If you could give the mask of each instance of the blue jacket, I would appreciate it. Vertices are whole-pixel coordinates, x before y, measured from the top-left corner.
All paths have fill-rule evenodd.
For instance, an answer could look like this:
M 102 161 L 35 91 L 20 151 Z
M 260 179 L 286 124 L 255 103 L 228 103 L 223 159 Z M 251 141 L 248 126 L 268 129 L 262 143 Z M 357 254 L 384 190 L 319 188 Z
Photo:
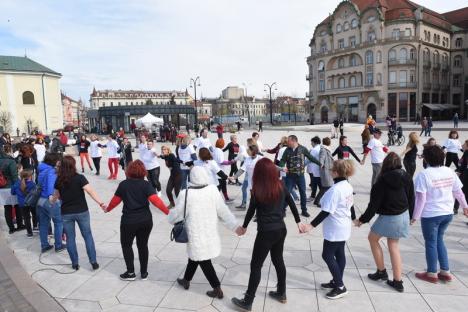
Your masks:
M 17 180 L 12 186 L 11 189 L 11 194 L 17 196 L 18 204 L 20 207 L 24 207 L 24 203 L 26 195 L 34 188 L 36 184 L 32 181 L 26 181 L 26 189 L 24 193 L 21 190 L 21 180 Z
M 38 183 L 41 187 L 42 189 L 40 197 L 43 198 L 48 198 L 49 196 L 54 194 L 54 188 L 57 177 L 56 171 L 55 168 L 45 163 L 41 163 L 38 167 L 39 176 L 38 177 Z

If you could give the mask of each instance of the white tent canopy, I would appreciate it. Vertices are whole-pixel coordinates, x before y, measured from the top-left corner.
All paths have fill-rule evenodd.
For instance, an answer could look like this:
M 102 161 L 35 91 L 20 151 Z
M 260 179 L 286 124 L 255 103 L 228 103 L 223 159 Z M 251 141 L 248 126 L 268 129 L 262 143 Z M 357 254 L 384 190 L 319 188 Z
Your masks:
M 164 124 L 164 123 L 163 119 L 155 116 L 150 113 L 147 113 L 145 116 L 135 121 L 137 127 L 138 126 L 139 127 L 143 126 L 146 128 L 150 128 L 154 125 L 160 125 Z

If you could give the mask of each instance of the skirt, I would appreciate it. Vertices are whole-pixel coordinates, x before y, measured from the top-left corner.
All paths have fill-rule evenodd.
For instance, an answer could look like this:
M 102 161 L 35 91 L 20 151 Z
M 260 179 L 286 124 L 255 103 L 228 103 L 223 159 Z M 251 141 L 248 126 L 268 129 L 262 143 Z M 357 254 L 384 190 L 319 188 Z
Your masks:
M 383 237 L 392 239 L 407 238 L 409 235 L 409 231 L 410 219 L 408 210 L 398 215 L 379 215 L 378 217 L 371 227 L 371 231 Z

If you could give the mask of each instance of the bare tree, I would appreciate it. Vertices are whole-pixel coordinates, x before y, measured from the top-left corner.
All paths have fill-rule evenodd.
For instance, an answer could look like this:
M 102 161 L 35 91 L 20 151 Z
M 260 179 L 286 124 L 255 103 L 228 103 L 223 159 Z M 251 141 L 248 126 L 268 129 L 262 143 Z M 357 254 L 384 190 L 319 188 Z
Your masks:
M 1 111 L 0 114 L 0 131 L 5 133 L 5 132 L 9 133 L 12 131 L 11 126 L 12 115 L 10 112 L 6 111 Z
M 37 128 L 38 128 L 38 124 L 35 121 L 35 120 L 30 117 L 28 117 L 24 119 L 26 119 L 26 123 L 24 127 L 24 132 L 28 134 L 32 134 L 30 133 Z

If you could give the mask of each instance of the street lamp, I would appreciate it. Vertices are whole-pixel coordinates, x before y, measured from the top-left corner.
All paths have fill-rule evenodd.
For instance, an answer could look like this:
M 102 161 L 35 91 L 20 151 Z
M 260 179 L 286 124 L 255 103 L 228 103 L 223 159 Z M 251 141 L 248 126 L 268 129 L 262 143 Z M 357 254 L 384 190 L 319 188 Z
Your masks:
M 275 90 L 277 90 L 276 86 L 277 84 L 278 83 L 274 82 L 270 84 L 265 83 L 264 86 L 264 90 L 266 93 L 267 89 L 265 88 L 266 86 L 269 90 L 269 94 L 270 110 L 270 121 L 271 125 L 273 125 L 273 121 L 272 106 L 272 88 L 275 87 L 274 91 Z
M 193 88 L 194 90 L 194 95 L 195 113 L 195 125 L 198 125 L 198 119 L 197 100 L 197 86 L 200 86 L 200 78 L 198 75 L 195 79 L 191 78 L 190 81 L 190 88 Z
M 250 108 L 248 104 L 247 93 L 247 89 L 248 85 L 249 85 L 251 84 L 242 83 L 243 87 L 244 85 L 245 91 L 245 102 L 247 109 L 248 118 L 249 128 L 251 127 L 251 121 L 250 112 Z

